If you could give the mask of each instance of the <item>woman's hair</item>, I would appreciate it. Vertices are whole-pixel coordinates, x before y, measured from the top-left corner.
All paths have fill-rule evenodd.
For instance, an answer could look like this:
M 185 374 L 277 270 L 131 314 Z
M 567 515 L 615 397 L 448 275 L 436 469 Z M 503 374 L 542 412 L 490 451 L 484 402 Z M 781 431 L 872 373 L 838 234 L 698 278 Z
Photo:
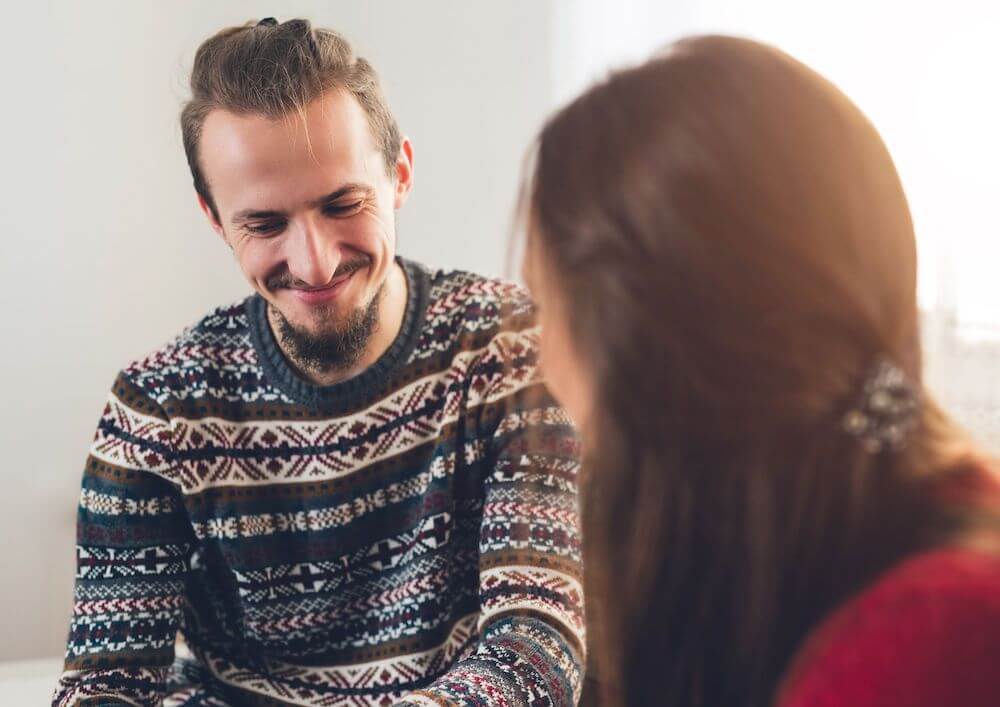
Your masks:
M 972 467 L 966 446 L 927 394 L 905 448 L 873 454 L 843 429 L 844 414 L 858 404 L 866 375 L 879 358 L 892 360 L 918 389 L 921 384 L 914 232 L 907 203 L 891 158 L 872 124 L 837 88 L 787 54 L 752 41 L 716 36 L 683 40 L 643 65 L 613 74 L 550 119 L 539 135 L 523 197 L 530 245 L 567 303 L 568 326 L 579 356 L 594 377 L 594 414 L 584 433 L 583 519 L 591 647 L 606 704 L 763 705 L 771 702 L 791 655 L 826 612 L 906 554 L 953 538 L 966 521 L 932 492 L 942 478 Z

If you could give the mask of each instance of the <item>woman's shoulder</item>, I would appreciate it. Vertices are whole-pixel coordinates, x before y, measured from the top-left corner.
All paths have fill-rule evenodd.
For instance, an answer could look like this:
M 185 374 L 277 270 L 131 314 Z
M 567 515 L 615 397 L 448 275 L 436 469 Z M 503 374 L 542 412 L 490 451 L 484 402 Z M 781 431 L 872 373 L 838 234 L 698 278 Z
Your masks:
M 1000 692 L 1000 574 L 1000 555 L 967 547 L 953 547 L 924 552 L 907 559 L 891 569 L 862 592 L 839 608 L 810 635 L 786 676 L 777 703 L 780 707 L 871 707 L 878 706 L 917 707 L 960 704 L 966 707 L 997 705 Z

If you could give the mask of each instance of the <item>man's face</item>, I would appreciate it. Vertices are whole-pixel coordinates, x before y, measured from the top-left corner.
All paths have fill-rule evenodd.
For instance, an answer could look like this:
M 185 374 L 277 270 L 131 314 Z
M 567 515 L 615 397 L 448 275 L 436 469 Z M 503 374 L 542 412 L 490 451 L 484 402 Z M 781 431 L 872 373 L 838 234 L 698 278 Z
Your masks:
M 374 302 L 392 267 L 395 253 L 394 211 L 404 204 L 412 183 L 412 148 L 405 140 L 391 176 L 372 136 L 363 110 L 352 95 L 334 90 L 307 105 L 304 116 L 294 113 L 275 121 L 259 115 L 237 115 L 221 109 L 211 112 L 205 120 L 199 147 L 202 168 L 220 217 L 217 223 L 205 203 L 201 204 L 216 230 L 232 248 L 246 279 L 292 329 L 301 335 L 320 339 L 337 335 Z

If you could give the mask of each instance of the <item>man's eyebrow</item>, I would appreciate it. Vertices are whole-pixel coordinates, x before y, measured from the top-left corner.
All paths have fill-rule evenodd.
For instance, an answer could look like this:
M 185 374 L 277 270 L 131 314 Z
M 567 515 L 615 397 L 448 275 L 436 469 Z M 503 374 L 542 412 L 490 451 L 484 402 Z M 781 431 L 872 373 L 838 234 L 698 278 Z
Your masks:
M 247 221 L 271 218 L 283 215 L 280 211 L 261 211 L 250 209 L 245 209 L 234 214 L 231 221 L 235 226 Z
M 336 200 L 352 192 L 361 191 L 367 195 L 373 193 L 374 189 L 370 185 L 361 183 L 348 183 L 310 203 L 312 207 L 317 208 Z M 235 213 L 231 220 L 233 224 L 238 224 L 252 220 L 264 219 L 285 216 L 284 212 L 272 210 L 265 210 L 245 209 Z
M 370 185 L 362 183 L 349 183 L 342 186 L 336 190 L 312 202 L 312 207 L 320 207 L 345 195 L 354 192 L 364 192 L 366 196 L 374 193 L 374 188 Z

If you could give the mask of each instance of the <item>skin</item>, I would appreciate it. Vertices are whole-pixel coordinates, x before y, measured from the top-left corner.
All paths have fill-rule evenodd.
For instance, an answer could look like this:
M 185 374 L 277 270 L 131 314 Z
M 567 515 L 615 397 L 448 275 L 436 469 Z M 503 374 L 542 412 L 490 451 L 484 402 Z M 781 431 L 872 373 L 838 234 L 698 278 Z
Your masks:
M 217 221 L 202 197 L 198 202 L 215 231 L 231 249 L 247 281 L 267 302 L 272 331 L 289 361 L 305 378 L 324 386 L 355 376 L 373 363 L 387 350 L 401 328 L 407 296 L 406 276 L 396 260 L 395 212 L 404 206 L 413 184 L 413 151 L 409 139 L 404 139 L 390 174 L 370 130 L 364 110 L 351 94 L 332 90 L 307 105 L 302 116 L 296 113 L 275 120 L 259 115 L 239 115 L 217 108 L 206 117 L 199 146 L 201 164 L 220 217 Z M 296 329 L 318 337 L 339 331 L 351 313 L 368 305 L 380 290 L 378 325 L 359 361 L 348 369 L 323 370 L 295 360 L 274 324 L 281 316 Z
M 540 365 L 548 388 L 586 437 L 591 414 L 593 395 L 591 373 L 578 353 L 579 348 L 572 339 L 569 323 L 569 299 L 560 287 L 558 275 L 541 252 L 535 238 L 529 238 L 522 266 L 522 278 L 529 289 L 538 311 L 538 321 L 541 327 L 540 354 Z

